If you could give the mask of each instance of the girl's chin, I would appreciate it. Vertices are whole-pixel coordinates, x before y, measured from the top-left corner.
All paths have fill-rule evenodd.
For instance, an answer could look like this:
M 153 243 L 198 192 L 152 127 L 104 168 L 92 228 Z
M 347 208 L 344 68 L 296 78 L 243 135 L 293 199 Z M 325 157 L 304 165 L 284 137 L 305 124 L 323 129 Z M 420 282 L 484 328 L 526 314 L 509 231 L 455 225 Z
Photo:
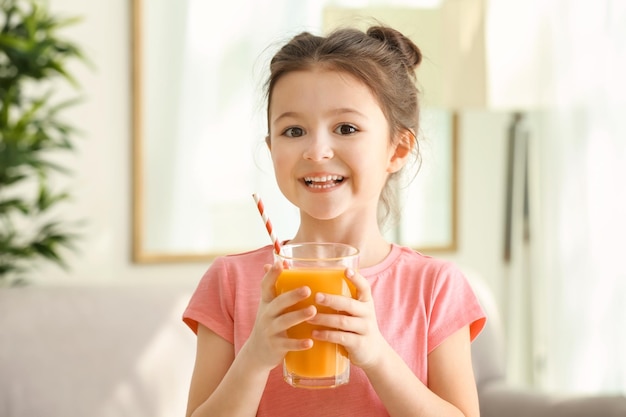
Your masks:
M 317 209 L 305 210 L 306 215 L 314 220 L 319 221 L 331 221 L 335 220 L 339 217 L 341 213 L 337 210 L 319 210 L 319 206 Z

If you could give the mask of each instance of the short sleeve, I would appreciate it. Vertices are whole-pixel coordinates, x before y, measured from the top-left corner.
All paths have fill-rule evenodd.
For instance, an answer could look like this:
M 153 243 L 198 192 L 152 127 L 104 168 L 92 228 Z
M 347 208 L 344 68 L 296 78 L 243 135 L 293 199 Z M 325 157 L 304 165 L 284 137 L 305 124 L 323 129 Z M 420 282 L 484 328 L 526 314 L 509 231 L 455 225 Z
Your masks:
M 454 264 L 446 263 L 441 268 L 434 285 L 434 290 L 432 295 L 429 322 L 429 333 L 428 352 L 430 353 L 448 337 L 465 326 L 469 325 L 470 333 L 470 340 L 473 341 L 483 328 L 486 320 L 485 314 L 467 279 L 463 274 Z
M 234 301 L 234 292 L 233 283 L 230 281 L 224 258 L 217 258 L 202 277 L 187 306 L 183 314 L 183 320 L 195 334 L 198 330 L 198 324 L 202 324 L 213 331 L 221 337 L 232 343 L 234 339 L 234 315 L 233 311 Z

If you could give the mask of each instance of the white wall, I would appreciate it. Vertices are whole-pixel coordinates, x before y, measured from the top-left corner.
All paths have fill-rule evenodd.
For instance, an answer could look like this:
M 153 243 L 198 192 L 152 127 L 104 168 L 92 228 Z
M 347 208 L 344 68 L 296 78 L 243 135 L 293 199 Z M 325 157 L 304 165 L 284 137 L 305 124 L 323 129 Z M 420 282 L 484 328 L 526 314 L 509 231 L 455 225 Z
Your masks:
M 78 156 L 69 159 L 77 175 L 75 182 L 75 203 L 66 213 L 69 218 L 86 218 L 89 223 L 86 236 L 80 243 L 80 253 L 70 259 L 72 270 L 67 273 L 55 267 L 43 267 L 37 277 L 37 282 L 90 283 L 94 282 L 163 283 L 183 280 L 193 284 L 198 280 L 208 265 L 201 263 L 150 265 L 135 265 L 130 261 L 131 243 L 131 73 L 130 0 L 87 1 L 83 0 L 51 0 L 51 7 L 56 13 L 84 16 L 83 22 L 65 31 L 66 36 L 78 42 L 96 66 L 95 71 L 76 64 L 75 69 L 86 94 L 86 103 L 67 111 L 66 116 L 86 133 L 80 143 Z M 480 274 L 496 286 L 501 274 L 504 172 L 506 115 L 496 115 L 474 111 L 464 113 L 461 122 L 459 181 L 459 249 L 456 253 L 440 255 L 454 260 L 464 267 Z
M 70 258 L 71 270 L 69 274 L 53 266 L 41 269 L 37 278 L 38 282 L 99 282 L 103 281 L 146 282 L 166 282 L 176 280 L 197 280 L 207 267 L 200 264 L 147 266 L 135 265 L 130 262 L 131 244 L 131 75 L 130 0 L 87 1 L 83 0 L 50 0 L 53 12 L 69 16 L 82 16 L 84 21 L 65 30 L 63 34 L 79 44 L 94 64 L 94 70 L 78 64 L 72 67 L 82 86 L 85 97 L 84 103 L 65 112 L 69 121 L 84 131 L 84 137 L 79 140 L 79 154 L 69 160 L 76 174 L 74 193 L 76 202 L 67 212 L 67 218 L 87 219 L 86 237 L 80 242 L 80 253 Z
M 475 273 L 485 278 L 498 294 L 502 291 L 504 225 L 506 145 L 507 141 L 506 134 L 510 118 L 508 114 L 474 110 L 464 112 L 461 118 L 458 177 L 459 191 L 459 250 L 454 254 L 447 256 L 455 261 L 469 273 Z

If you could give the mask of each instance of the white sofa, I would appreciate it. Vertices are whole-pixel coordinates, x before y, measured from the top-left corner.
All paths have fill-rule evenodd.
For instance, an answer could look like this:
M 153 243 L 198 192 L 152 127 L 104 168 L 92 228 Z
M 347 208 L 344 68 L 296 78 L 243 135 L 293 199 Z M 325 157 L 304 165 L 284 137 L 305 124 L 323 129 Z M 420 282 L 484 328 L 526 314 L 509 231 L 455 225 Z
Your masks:
M 0 289 L 0 417 L 184 417 L 190 376 L 195 356 L 195 336 L 181 321 L 182 312 L 192 292 L 192 288 L 171 285 L 146 287 L 142 286 L 118 285 L 114 286 L 39 286 Z
M 69 286 L 63 287 L 35 286 L 0 290 L 0 417 L 184 417 L 189 381 L 195 356 L 195 335 L 182 323 L 181 315 L 194 288 L 181 285 L 144 286 L 117 285 L 113 286 Z M 477 287 L 477 292 L 492 319 L 473 345 L 473 357 L 480 398 L 482 417 L 626 417 L 626 400 L 622 397 L 586 397 L 562 398 L 536 392 L 516 390 L 506 385 L 499 335 L 501 331 L 488 291 L 483 287 Z
M 480 402 L 481 417 L 626 417 L 626 397 L 619 395 L 598 395 L 550 394 L 536 390 L 514 387 L 507 382 L 505 364 L 504 339 L 504 330 L 493 294 L 483 281 L 476 276 L 469 275 L 470 282 L 481 303 L 488 318 L 486 326 L 472 345 L 472 359 Z

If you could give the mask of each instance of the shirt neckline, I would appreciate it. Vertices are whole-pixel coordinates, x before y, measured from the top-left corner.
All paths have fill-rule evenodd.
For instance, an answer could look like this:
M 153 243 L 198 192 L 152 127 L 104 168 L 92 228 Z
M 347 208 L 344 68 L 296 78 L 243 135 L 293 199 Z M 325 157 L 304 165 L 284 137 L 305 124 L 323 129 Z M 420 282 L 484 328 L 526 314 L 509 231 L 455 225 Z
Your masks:
M 403 251 L 400 246 L 394 243 L 391 244 L 391 249 L 387 255 L 380 263 L 373 265 L 369 267 L 359 269 L 359 273 L 365 277 L 372 277 L 387 269 L 394 264 Z

